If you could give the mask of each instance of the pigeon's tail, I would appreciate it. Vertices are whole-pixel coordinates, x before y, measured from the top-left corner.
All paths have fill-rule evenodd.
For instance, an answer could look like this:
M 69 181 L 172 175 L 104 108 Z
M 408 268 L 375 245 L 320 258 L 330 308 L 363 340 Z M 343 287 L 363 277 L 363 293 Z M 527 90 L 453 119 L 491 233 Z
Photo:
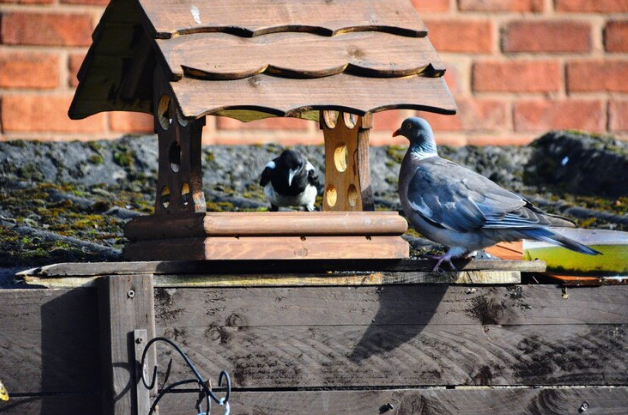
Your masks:
M 549 229 L 543 228 L 537 228 L 535 229 L 530 229 L 521 231 L 526 237 L 558 245 L 576 252 L 589 255 L 602 255 L 602 253 L 576 241 L 554 232 Z

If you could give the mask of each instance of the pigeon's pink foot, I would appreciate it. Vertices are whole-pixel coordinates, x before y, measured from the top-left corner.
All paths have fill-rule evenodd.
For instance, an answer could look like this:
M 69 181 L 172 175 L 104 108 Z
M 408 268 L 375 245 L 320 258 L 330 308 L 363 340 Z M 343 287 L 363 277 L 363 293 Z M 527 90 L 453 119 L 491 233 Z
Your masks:
M 440 267 L 443 262 L 448 263 L 451 271 L 457 271 L 457 269 L 453 263 L 452 264 L 452 260 L 468 254 L 468 251 L 457 248 L 450 248 L 445 254 L 441 255 L 425 255 L 432 259 L 436 259 L 437 263 L 433 269 L 433 272 L 437 272 L 441 271 Z
M 449 257 L 448 253 L 441 256 L 434 256 L 433 260 L 434 259 L 438 259 L 438 260 L 434 268 L 433 267 L 433 272 L 440 272 L 440 265 L 444 262 L 448 263 L 451 271 L 457 271 L 456 267 L 455 266 L 452 262 L 453 257 Z

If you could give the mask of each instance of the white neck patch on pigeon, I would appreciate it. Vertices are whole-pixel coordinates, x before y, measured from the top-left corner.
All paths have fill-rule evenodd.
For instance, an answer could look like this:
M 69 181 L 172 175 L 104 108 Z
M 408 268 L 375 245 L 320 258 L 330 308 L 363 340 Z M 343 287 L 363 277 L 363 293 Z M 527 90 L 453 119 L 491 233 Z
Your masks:
M 424 150 L 419 147 L 413 147 L 411 150 L 411 157 L 414 159 L 423 160 L 429 158 L 438 156 L 438 153 L 434 151 L 429 150 L 427 151 Z

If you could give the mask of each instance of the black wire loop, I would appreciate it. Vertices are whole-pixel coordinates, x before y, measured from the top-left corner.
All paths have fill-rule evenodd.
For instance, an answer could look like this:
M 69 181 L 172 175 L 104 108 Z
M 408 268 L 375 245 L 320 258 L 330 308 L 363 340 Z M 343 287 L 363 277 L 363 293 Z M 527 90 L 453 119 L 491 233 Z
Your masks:
M 183 359 L 188 367 L 194 373 L 194 378 L 171 383 L 170 385 L 166 385 L 169 377 L 172 365 L 172 359 L 170 359 L 162 386 L 157 396 L 151 406 L 148 415 L 152 415 L 158 403 L 166 394 L 174 392 L 176 388 L 183 385 L 196 384 L 199 388 L 199 396 L 195 406 L 198 415 L 210 415 L 211 411 L 212 401 L 225 408 L 223 415 L 229 415 L 230 409 L 229 401 L 231 390 L 231 382 L 228 372 L 222 371 L 219 376 L 218 387 L 223 388 L 225 393 L 224 397 L 219 398 L 213 393 L 210 382 L 205 381 L 189 358 L 176 343 L 164 337 L 157 337 L 150 340 L 146 345 L 142 354 L 141 362 L 142 374 L 142 383 L 147 389 L 151 389 L 156 385 L 157 371 L 157 365 L 154 369 L 149 383 L 144 376 L 145 361 L 149 348 L 157 342 L 162 342 L 171 346 Z M 205 402 L 205 411 L 201 411 L 202 402 Z

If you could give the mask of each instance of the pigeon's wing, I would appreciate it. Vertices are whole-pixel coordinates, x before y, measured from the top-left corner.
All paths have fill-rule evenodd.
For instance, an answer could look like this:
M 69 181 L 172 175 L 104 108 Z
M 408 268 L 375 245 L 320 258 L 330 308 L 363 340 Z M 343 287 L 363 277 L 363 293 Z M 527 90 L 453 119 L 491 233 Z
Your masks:
M 270 182 L 272 175 L 273 172 L 276 167 L 276 161 L 279 159 L 277 158 L 268 163 L 263 171 L 261 175 L 260 184 L 260 186 L 264 187 L 265 186 Z
M 449 161 L 439 158 L 431 158 L 421 161 L 409 183 L 408 198 L 413 209 L 428 222 L 436 226 L 460 232 L 470 232 L 485 228 L 497 229 L 516 228 L 529 228 L 550 225 L 544 214 L 519 195 L 502 188 L 487 178 Z

